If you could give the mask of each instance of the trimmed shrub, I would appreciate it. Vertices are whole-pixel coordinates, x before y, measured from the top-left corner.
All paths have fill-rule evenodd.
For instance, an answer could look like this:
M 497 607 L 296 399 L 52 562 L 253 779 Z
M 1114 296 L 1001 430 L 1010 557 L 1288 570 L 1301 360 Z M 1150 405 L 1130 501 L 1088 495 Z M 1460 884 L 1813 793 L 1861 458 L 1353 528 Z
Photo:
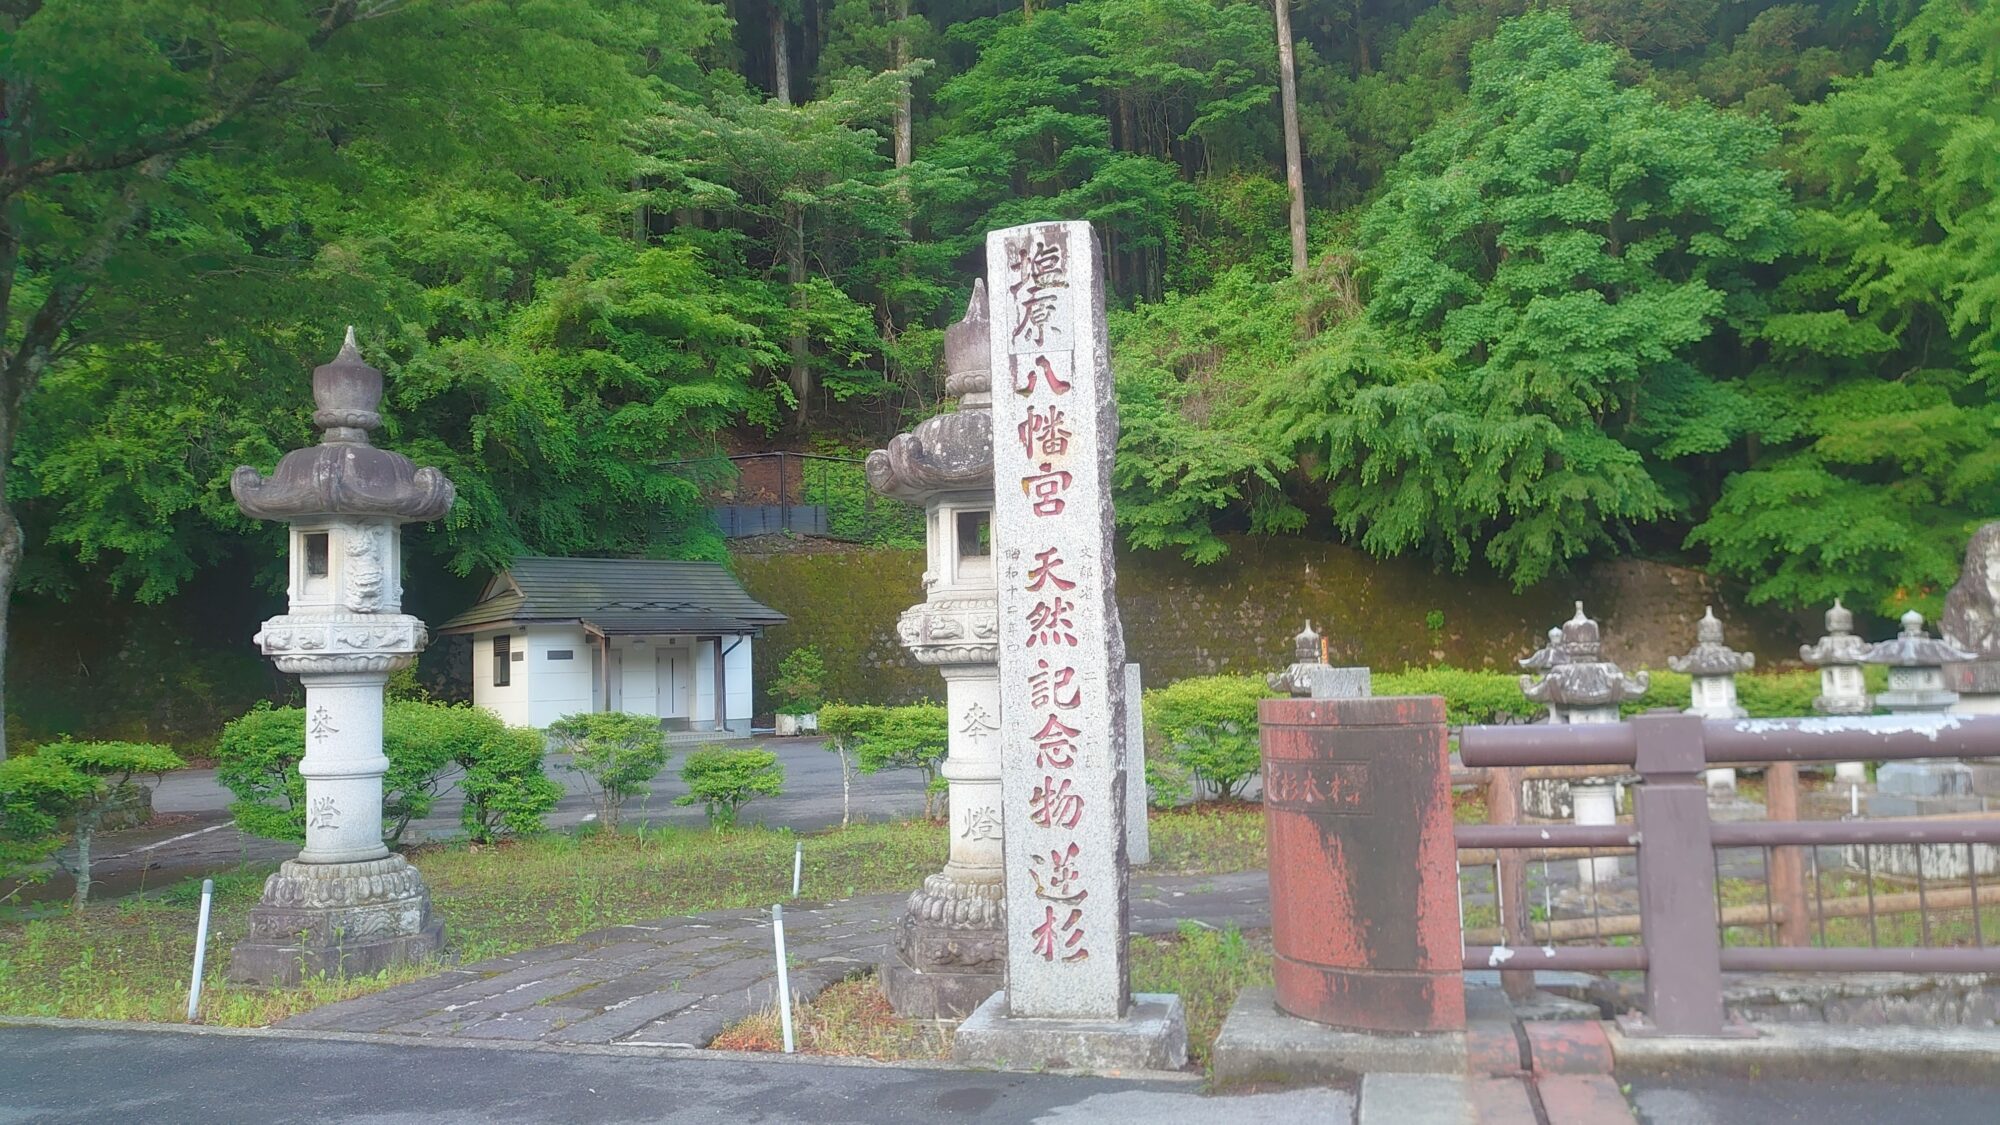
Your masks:
M 710 825 L 717 828 L 733 825 L 742 806 L 759 796 L 779 796 L 785 775 L 774 752 L 762 750 L 704 747 L 687 755 L 680 776 L 691 792 L 676 799 L 677 806 L 704 805 Z
M 649 792 L 651 782 L 665 766 L 668 754 L 658 718 L 652 716 L 613 712 L 598 712 L 567 715 L 549 727 L 549 731 L 572 757 L 567 768 L 581 775 L 598 808 L 605 829 L 616 831 L 623 803 L 630 797 Z
M 72 833 L 76 847 L 74 864 L 65 864 L 75 877 L 74 906 L 80 910 L 87 901 L 91 887 L 92 843 L 102 817 L 122 801 L 135 775 L 156 775 L 184 767 L 184 761 L 167 746 L 125 742 L 73 742 L 65 740 L 40 746 L 35 759 L 69 771 L 86 782 L 83 788 L 65 787 L 66 791 L 77 794 L 66 811 L 73 819 Z
M 95 790 L 97 782 L 53 756 L 37 755 L 0 760 L 0 904 L 13 899 L 27 886 L 45 881 L 50 871 L 42 865 L 67 841 L 62 825 Z
M 462 821 L 475 839 L 486 840 L 501 832 L 529 832 L 541 828 L 541 818 L 561 797 L 561 787 L 543 774 L 540 733 L 507 727 L 489 711 L 472 706 L 399 701 L 385 707 L 383 741 L 390 764 L 384 780 L 384 842 L 397 843 L 411 821 L 428 815 L 438 799 L 457 778 L 467 799 Z M 218 780 L 237 797 L 230 810 L 242 831 L 276 840 L 303 841 L 305 834 L 304 780 L 297 770 L 305 749 L 305 710 L 261 705 L 225 726 L 217 745 Z
M 1157 731 L 1169 761 L 1187 771 L 1194 789 L 1207 788 L 1224 800 L 1236 794 L 1260 769 L 1257 712 L 1258 701 L 1274 694 L 1259 676 L 1211 676 L 1183 680 L 1144 695 L 1143 708 L 1147 729 Z M 1171 785 L 1169 772 L 1160 768 L 1148 768 L 1149 787 L 1156 778 Z

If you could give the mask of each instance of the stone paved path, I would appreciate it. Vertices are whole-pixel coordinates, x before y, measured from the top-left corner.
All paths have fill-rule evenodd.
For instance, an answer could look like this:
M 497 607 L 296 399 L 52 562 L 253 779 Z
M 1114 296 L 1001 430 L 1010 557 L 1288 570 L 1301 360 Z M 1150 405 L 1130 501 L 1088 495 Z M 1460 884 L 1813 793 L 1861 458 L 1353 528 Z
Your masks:
M 634 1044 L 702 1047 L 735 1021 L 772 1006 L 776 993 L 769 908 L 722 911 L 602 929 L 565 943 L 448 969 L 430 978 L 300 1014 L 282 1027 L 482 1040 L 530 1040 L 563 1044 Z M 886 956 L 893 923 L 908 895 L 890 894 L 787 906 L 785 913 L 792 988 L 805 998 Z M 1262 870 L 1231 875 L 1136 878 L 1132 887 L 1132 922 L 1135 933 L 1170 933 L 1185 919 L 1216 926 L 1268 927 L 1268 881 Z

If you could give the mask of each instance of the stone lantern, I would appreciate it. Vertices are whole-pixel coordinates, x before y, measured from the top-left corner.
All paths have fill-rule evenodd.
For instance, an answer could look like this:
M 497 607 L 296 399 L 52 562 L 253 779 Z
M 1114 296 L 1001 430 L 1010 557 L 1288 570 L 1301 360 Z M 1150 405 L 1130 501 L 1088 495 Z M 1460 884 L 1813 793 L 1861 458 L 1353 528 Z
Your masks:
M 1692 676 L 1690 713 L 1709 719 L 1733 719 L 1746 717 L 1747 713 L 1738 703 L 1735 676 L 1754 667 L 1754 654 L 1736 652 L 1725 644 L 1722 623 L 1713 615 L 1712 607 L 1705 607 L 1705 615 L 1697 624 L 1697 642 L 1685 656 L 1668 658 L 1669 669 Z M 1704 771 L 1705 782 L 1711 793 L 1734 795 L 1736 787 L 1736 770 L 1724 767 Z
M 248 983 L 285 986 L 314 973 L 359 975 L 428 956 L 442 945 L 442 923 L 431 914 L 428 892 L 417 870 L 385 846 L 382 837 L 384 687 L 391 673 L 411 665 L 428 642 L 424 623 L 401 612 L 401 524 L 444 517 L 454 502 L 454 485 L 435 468 L 418 468 L 405 456 L 371 446 L 368 434 L 379 427 L 383 374 L 362 361 L 351 327 L 336 358 L 313 372 L 314 422 L 324 431 L 320 444 L 286 454 L 268 479 L 247 465 L 234 470 L 230 488 L 244 514 L 290 524 L 288 612 L 267 620 L 255 640 L 281 671 L 300 676 L 306 691 L 305 750 L 299 769 L 305 780 L 306 844 L 301 853 L 268 879 L 247 936 L 233 949 L 230 977 Z
M 1867 692 L 1862 664 L 1868 647 L 1866 642 L 1853 633 L 1853 615 L 1837 597 L 1835 604 L 1825 615 L 1826 634 L 1813 645 L 1801 646 L 1800 655 L 1804 663 L 1820 668 L 1821 694 L 1815 698 L 1812 705 L 1815 712 L 1830 715 L 1860 715 L 1872 712 L 1874 705 Z M 1865 762 L 1838 762 L 1835 771 L 1835 782 L 1856 785 L 1867 783 Z
M 950 847 L 948 864 L 913 894 L 896 928 L 893 955 L 881 972 L 886 994 L 899 1015 L 920 1018 L 958 1018 L 969 1014 L 1004 984 L 1006 949 L 1000 749 L 997 590 L 992 540 L 993 471 L 988 309 L 984 284 L 976 283 L 965 317 L 945 331 L 946 394 L 958 397 L 958 409 L 926 419 L 868 456 L 865 469 L 870 485 L 883 495 L 924 504 L 926 519 L 925 599 L 900 615 L 899 638 L 919 662 L 938 668 L 945 680 L 949 751 L 940 771 L 949 783 Z M 1074 692 L 1065 682 L 1051 681 L 1045 688 L 1057 700 Z
M 1888 667 L 1888 689 L 1876 696 L 1876 702 L 1892 714 L 1933 714 L 1948 711 L 1957 701 L 1957 695 L 1946 686 L 1945 666 L 1974 660 L 1976 656 L 1926 632 L 1922 614 L 1912 609 L 1901 617 L 1902 631 L 1897 637 L 1870 645 L 1862 660 Z M 1878 791 L 1868 803 L 1872 815 L 1913 815 L 1980 810 L 1981 802 L 1973 794 L 1970 767 L 1958 760 L 1921 758 L 1884 763 L 1877 775 Z
M 1372 673 L 1368 667 L 1334 667 L 1325 660 L 1322 635 L 1315 631 L 1308 620 L 1301 632 L 1294 637 L 1294 662 L 1282 673 L 1267 674 L 1266 681 L 1271 690 L 1284 692 L 1291 696 L 1323 699 L 1367 697 L 1372 694 Z
M 1646 672 L 1628 677 L 1618 665 L 1603 659 L 1599 625 L 1585 615 L 1582 603 L 1577 601 L 1573 618 L 1551 633 L 1549 646 L 1521 662 L 1523 667 L 1544 672 L 1540 679 L 1525 674 L 1520 677 L 1522 692 L 1530 700 L 1547 706 L 1553 723 L 1572 724 L 1619 722 L 1619 704 L 1642 697 L 1650 683 Z M 1616 822 L 1616 787 L 1610 780 L 1598 781 L 1529 781 L 1524 783 L 1523 809 L 1536 815 L 1552 819 L 1567 815 L 1578 825 L 1604 825 Z M 1579 873 L 1587 886 L 1618 873 L 1617 857 L 1578 860 Z

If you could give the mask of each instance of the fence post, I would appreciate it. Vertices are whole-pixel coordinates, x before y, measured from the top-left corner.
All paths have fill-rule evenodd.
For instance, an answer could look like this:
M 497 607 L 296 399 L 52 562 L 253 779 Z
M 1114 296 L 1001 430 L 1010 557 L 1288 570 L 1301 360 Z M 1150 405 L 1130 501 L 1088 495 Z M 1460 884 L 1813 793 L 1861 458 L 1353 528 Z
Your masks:
M 1803 855 L 1798 847 L 1779 846 L 1771 848 L 1768 874 L 1771 884 L 1772 902 L 1784 912 L 1776 927 L 1777 940 L 1781 946 L 1798 948 L 1810 946 L 1812 921 L 1809 915 L 1805 888 Z M 1772 822 L 1792 822 L 1798 820 L 1799 800 L 1798 765 L 1792 762 L 1777 762 L 1768 766 L 1765 775 L 1767 815 Z
M 1518 950 L 1533 944 L 1528 927 L 1529 915 L 1526 894 L 1527 854 L 1522 848 L 1496 849 L 1496 901 L 1503 944 Z M 1511 826 L 1520 823 L 1520 794 L 1521 774 L 1519 768 L 1498 767 L 1488 770 L 1487 803 L 1488 823 Z M 1503 970 L 1499 973 L 1503 990 L 1510 999 L 1520 1001 L 1530 999 L 1536 989 L 1533 970 Z
M 1674 1036 L 1716 1036 L 1724 1032 L 1724 1010 L 1721 993 L 1720 940 L 1714 880 L 1715 866 L 1706 790 L 1700 776 L 1706 765 L 1703 743 L 1703 720 L 1699 715 L 1650 713 L 1633 718 L 1637 768 L 1642 780 L 1634 800 L 1639 837 L 1639 888 L 1643 937 L 1647 958 L 1647 1012 L 1653 1033 Z

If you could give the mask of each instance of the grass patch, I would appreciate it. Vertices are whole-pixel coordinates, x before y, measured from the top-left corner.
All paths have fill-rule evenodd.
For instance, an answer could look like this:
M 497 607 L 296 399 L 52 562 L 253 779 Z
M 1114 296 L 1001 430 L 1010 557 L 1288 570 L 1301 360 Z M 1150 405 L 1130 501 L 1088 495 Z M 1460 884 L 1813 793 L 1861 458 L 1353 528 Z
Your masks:
M 1184 873 L 1218 874 L 1263 869 L 1267 864 L 1264 818 L 1261 804 L 1247 801 L 1206 801 L 1169 810 L 1150 811 L 1149 832 L 1152 861 L 1145 870 L 1157 874 Z
M 430 886 L 452 949 L 466 962 L 575 938 L 591 929 L 667 916 L 769 903 L 789 895 L 794 844 L 801 839 L 788 831 L 750 827 L 721 831 L 675 828 L 581 836 L 555 834 L 483 847 L 462 843 L 418 849 L 410 855 Z M 201 882 L 190 878 L 160 894 L 91 904 L 84 912 L 0 924 L 0 1014 L 179 1022 L 184 1017 Z M 218 875 L 200 1017 L 213 1025 L 262 1026 L 312 1008 L 429 975 L 436 966 L 405 966 L 374 977 L 311 980 L 294 989 L 266 991 L 230 985 L 225 979 L 229 950 L 245 933 L 270 865 Z M 947 847 L 944 827 L 921 822 L 860 825 L 804 839 L 804 896 L 825 898 L 908 889 L 944 863 Z
M 897 1017 L 872 973 L 836 982 L 812 1000 L 793 1005 L 794 1038 L 796 1054 L 862 1057 L 883 1061 L 950 1058 L 954 1031 L 947 1025 Z M 710 1044 L 711 1049 L 765 1052 L 783 1051 L 782 1026 L 776 1005 L 733 1024 Z
M 1232 926 L 1220 931 L 1191 921 L 1182 923 L 1175 935 L 1157 936 L 1134 935 L 1130 940 L 1132 991 L 1180 994 L 1187 1010 L 1190 1063 L 1206 1070 L 1217 1034 L 1239 992 L 1246 987 L 1272 984 L 1272 956 L 1268 935 L 1249 936 Z

